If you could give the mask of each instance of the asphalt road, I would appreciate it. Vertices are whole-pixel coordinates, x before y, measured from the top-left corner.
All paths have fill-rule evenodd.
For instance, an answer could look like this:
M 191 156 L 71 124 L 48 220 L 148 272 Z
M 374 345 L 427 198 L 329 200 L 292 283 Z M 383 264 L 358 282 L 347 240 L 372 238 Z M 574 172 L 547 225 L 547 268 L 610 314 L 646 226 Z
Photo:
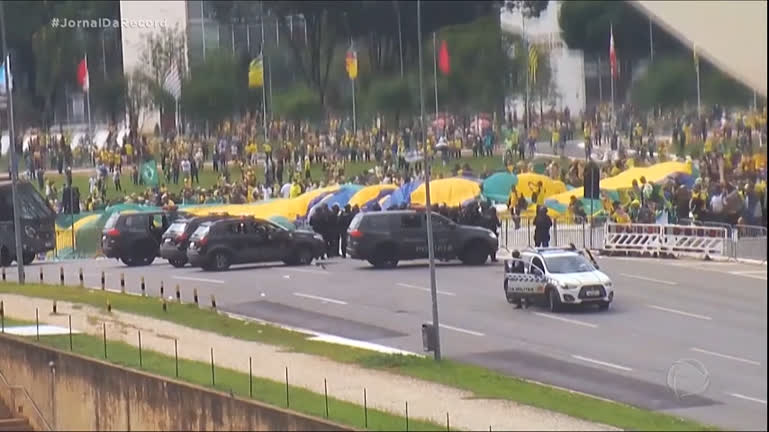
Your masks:
M 502 264 L 470 267 L 449 263 L 439 265 L 437 272 L 443 356 L 483 365 L 503 372 L 640 406 L 684 416 L 731 429 L 755 429 L 767 427 L 767 269 L 745 264 L 617 258 L 600 258 L 601 268 L 614 279 L 617 298 L 609 311 L 575 310 L 552 314 L 543 309 L 514 310 L 502 296 Z M 78 268 L 83 268 L 86 286 L 99 287 L 101 270 L 105 272 L 108 288 L 119 289 L 119 275 L 124 272 L 128 291 L 140 292 L 140 277 L 145 276 L 148 295 L 159 296 L 160 281 L 164 282 L 166 296 L 173 295 L 174 285 L 181 284 L 183 301 L 192 302 L 192 288 L 198 288 L 201 302 L 207 302 L 214 293 L 220 309 L 282 324 L 421 353 L 421 323 L 432 321 L 427 263 L 402 264 L 395 270 L 375 270 L 364 262 L 336 259 L 324 266 L 288 267 L 281 265 L 240 265 L 226 272 L 212 273 L 190 268 L 176 269 L 159 259 L 147 268 L 128 268 L 114 260 L 100 260 L 34 263 L 27 268 L 28 281 L 36 281 L 41 267 L 47 280 L 58 284 L 60 264 L 65 268 L 66 283 L 76 284 Z M 705 382 L 692 365 L 701 363 L 707 371 L 709 383 L 703 391 Z M 16 280 L 15 267 L 7 270 L 8 280 Z M 667 384 L 674 377 L 680 397 Z

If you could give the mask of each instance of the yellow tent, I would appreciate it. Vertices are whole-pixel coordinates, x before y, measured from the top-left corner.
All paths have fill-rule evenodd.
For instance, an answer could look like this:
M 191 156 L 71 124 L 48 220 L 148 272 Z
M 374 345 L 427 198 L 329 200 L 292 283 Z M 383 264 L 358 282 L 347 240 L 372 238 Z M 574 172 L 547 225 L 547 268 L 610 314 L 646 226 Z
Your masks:
M 656 183 L 675 173 L 680 173 L 692 175 L 691 166 L 684 162 L 664 162 L 647 167 L 638 167 L 630 168 L 615 176 L 605 179 L 601 181 L 601 188 L 609 190 L 618 190 L 631 188 L 633 179 L 640 181 L 640 177 L 645 177 L 648 182 Z
M 339 189 L 339 186 L 330 186 L 307 192 L 293 199 L 276 199 L 268 202 L 247 204 L 227 204 L 212 206 L 198 207 L 187 209 L 189 213 L 200 216 L 218 213 L 226 213 L 233 216 L 251 216 L 265 219 L 277 216 L 281 216 L 293 221 L 299 217 L 305 217 L 308 211 L 310 203 L 317 197 L 327 192 L 333 192 Z
M 373 185 L 364 187 L 355 193 L 348 202 L 349 205 L 353 206 L 357 205 L 361 207 L 370 201 L 380 196 L 383 191 L 392 191 L 398 188 L 396 185 L 388 184 L 384 184 L 380 185 Z
M 532 187 L 536 185 L 539 181 L 543 181 L 543 192 L 544 198 L 546 198 L 566 191 L 566 185 L 562 182 L 558 180 L 554 180 L 544 175 L 533 173 L 517 174 L 518 179 L 518 183 L 516 187 L 517 192 L 530 200 L 533 192 Z
M 481 189 L 480 184 L 475 181 L 462 178 L 453 177 L 449 178 L 434 180 L 430 182 L 431 192 L 431 200 L 432 204 L 445 204 L 450 207 L 457 206 L 468 200 L 475 198 L 480 195 Z M 422 184 L 413 191 L 411 195 L 411 203 L 417 205 L 424 206 L 426 197 L 425 184 Z

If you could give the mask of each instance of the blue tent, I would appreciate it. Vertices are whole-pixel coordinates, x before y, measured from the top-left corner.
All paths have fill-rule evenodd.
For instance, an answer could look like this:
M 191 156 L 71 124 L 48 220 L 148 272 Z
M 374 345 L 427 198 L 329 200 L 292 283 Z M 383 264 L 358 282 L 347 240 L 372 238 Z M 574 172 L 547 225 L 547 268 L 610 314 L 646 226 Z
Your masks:
M 506 172 L 498 172 L 493 174 L 483 181 L 482 186 L 482 194 L 488 199 L 498 203 L 506 203 L 510 193 L 511 187 L 517 185 L 518 179 L 516 175 Z
M 424 182 L 420 181 L 414 181 L 406 183 L 397 189 L 384 200 L 381 205 L 382 209 L 386 209 L 392 206 L 400 206 L 404 204 L 409 205 L 411 198 L 411 194 Z
M 324 204 L 326 204 L 329 208 L 336 204 L 341 208 L 345 206 L 349 201 L 362 187 L 361 185 L 348 184 L 343 186 L 337 191 L 326 195 L 311 207 L 307 215 L 308 219 L 312 215 L 317 208 Z

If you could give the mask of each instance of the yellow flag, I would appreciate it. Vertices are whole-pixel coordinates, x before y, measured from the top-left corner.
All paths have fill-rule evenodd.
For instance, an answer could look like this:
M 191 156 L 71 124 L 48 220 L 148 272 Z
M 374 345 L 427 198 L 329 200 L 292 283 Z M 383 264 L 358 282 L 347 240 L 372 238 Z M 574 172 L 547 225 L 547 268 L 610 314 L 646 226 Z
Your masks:
M 533 44 L 529 50 L 529 69 L 530 79 L 532 83 L 536 82 L 537 71 L 538 63 L 538 54 L 535 46 Z
M 349 50 L 347 53 L 345 64 L 348 75 L 351 80 L 355 80 L 358 74 L 358 70 L 357 53 L 353 50 Z
M 264 82 L 264 71 L 262 55 L 260 55 L 251 61 L 249 68 L 248 78 L 248 82 L 249 88 L 258 88 L 263 86 Z

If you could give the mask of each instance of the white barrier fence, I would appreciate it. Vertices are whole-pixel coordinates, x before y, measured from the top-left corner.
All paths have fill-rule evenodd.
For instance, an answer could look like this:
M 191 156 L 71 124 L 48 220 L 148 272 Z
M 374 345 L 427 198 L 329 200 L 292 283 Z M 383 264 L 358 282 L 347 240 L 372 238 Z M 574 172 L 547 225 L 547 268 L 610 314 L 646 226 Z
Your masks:
M 612 252 L 644 254 L 664 254 L 677 256 L 712 257 L 720 257 L 729 258 L 728 246 L 730 239 L 728 231 L 724 228 L 717 227 L 673 225 L 633 224 L 623 224 L 607 223 L 605 227 L 603 250 L 610 253 Z

